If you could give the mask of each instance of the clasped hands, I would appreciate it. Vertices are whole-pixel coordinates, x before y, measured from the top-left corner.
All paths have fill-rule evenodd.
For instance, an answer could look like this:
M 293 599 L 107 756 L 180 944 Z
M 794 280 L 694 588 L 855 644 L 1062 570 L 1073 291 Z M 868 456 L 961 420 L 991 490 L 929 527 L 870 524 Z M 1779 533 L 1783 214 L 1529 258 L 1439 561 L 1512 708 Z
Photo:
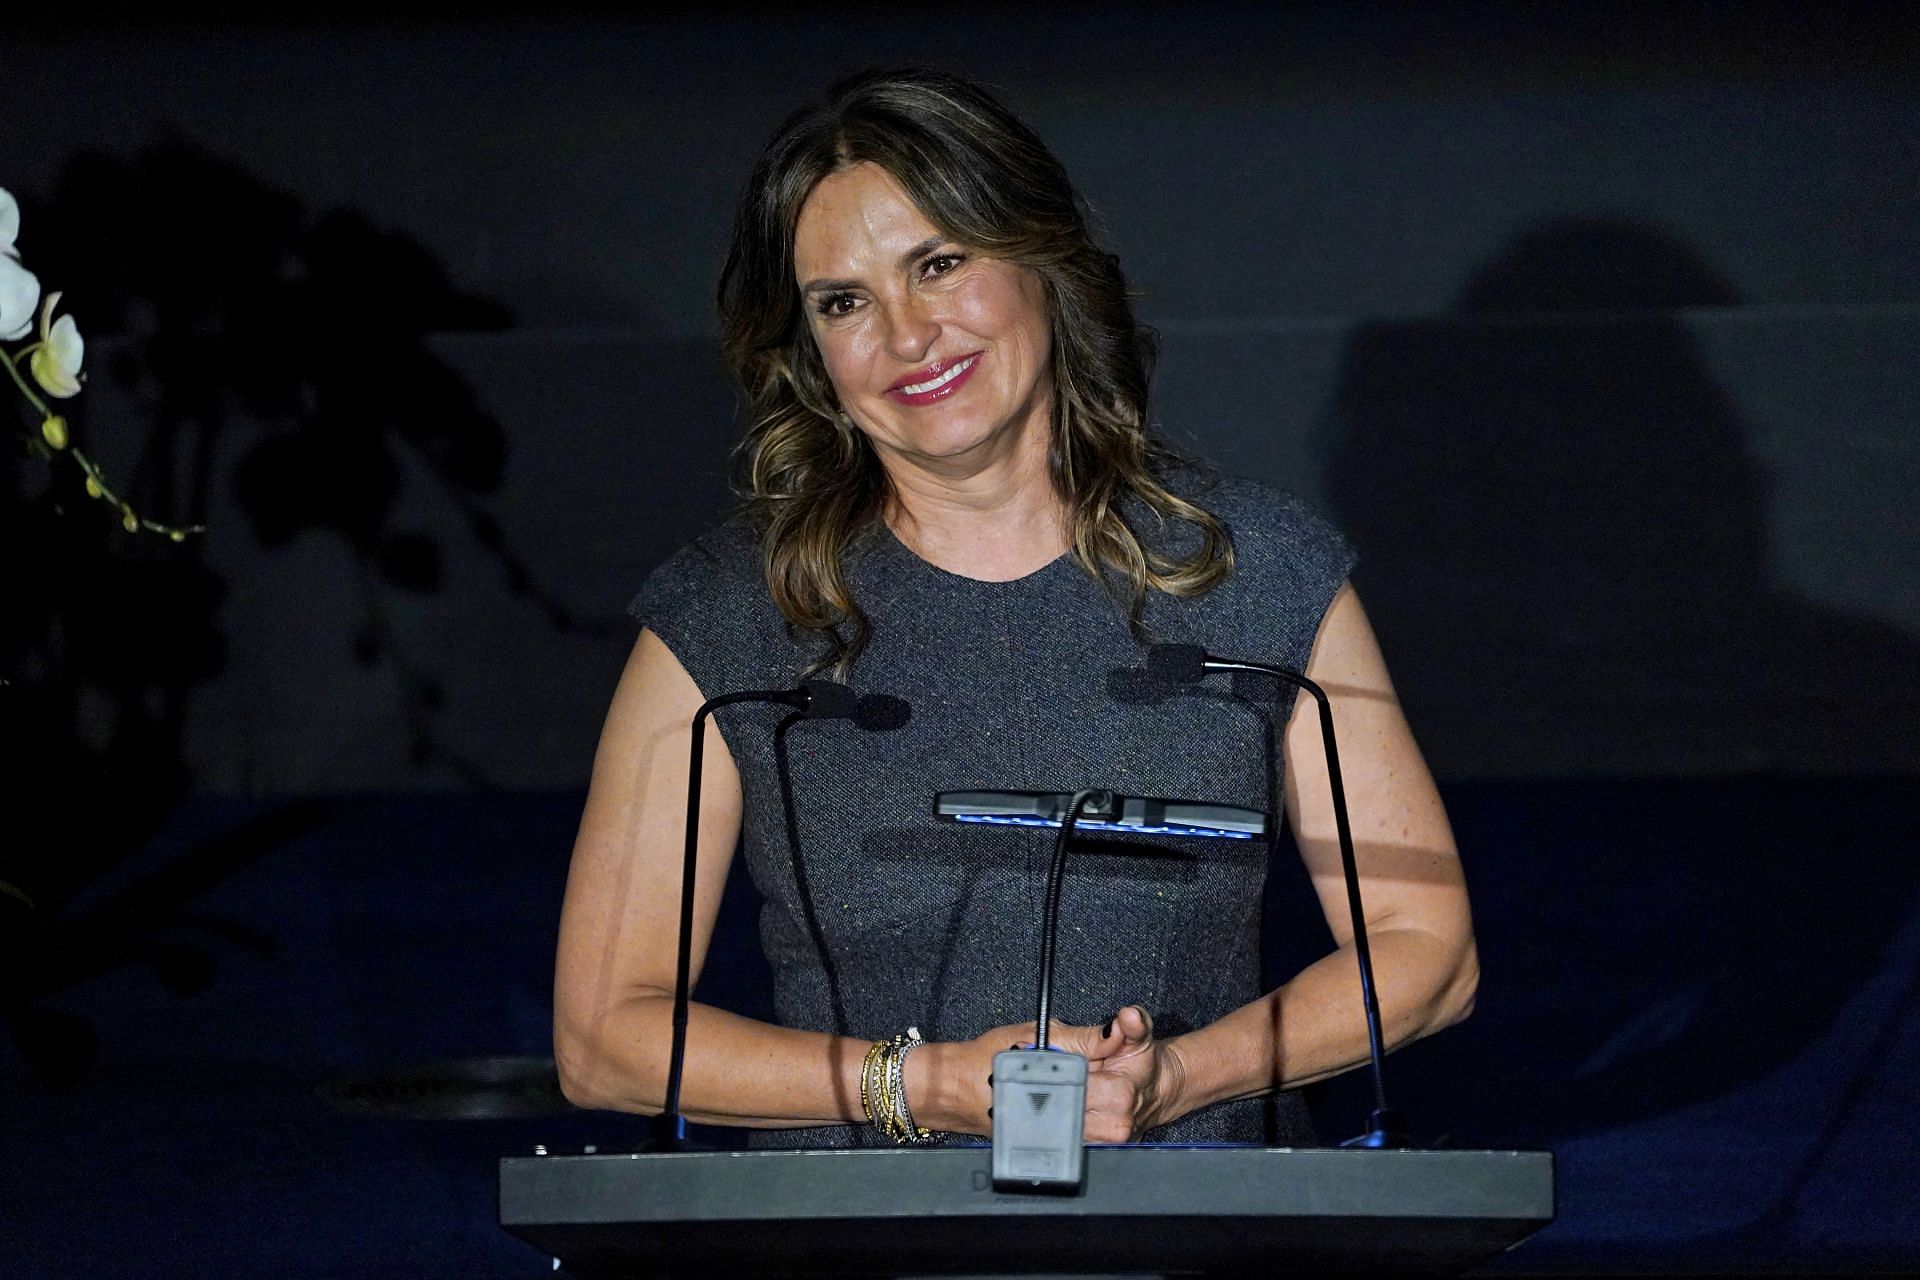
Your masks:
M 1189 1109 L 1181 1101 L 1186 1070 L 1173 1040 L 1156 1039 L 1149 1013 L 1129 1004 L 1102 1027 L 1051 1023 L 1050 1046 L 1083 1055 L 1088 1061 L 1084 1134 L 1088 1143 L 1134 1142 L 1147 1130 L 1177 1119 Z M 930 1044 L 907 1060 L 907 1097 L 917 1123 L 940 1131 L 985 1135 L 991 1133 L 991 1074 L 993 1056 L 1006 1049 L 1029 1046 L 1036 1040 L 1036 1024 L 1031 1022 L 995 1028 L 970 1041 Z

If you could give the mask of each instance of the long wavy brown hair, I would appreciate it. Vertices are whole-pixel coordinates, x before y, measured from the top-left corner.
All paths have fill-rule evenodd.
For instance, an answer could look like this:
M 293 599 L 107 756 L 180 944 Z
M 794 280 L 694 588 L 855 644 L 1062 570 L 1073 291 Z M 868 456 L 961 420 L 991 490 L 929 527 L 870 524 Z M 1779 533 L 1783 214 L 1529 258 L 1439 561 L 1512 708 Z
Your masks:
M 1210 512 L 1168 491 L 1159 478 L 1180 460 L 1148 430 L 1148 396 L 1154 344 L 1133 316 L 1119 260 L 1094 243 L 1084 204 L 1057 159 L 1031 130 L 980 86 L 955 75 L 912 69 L 863 72 L 834 86 L 823 103 L 796 113 L 774 135 L 755 166 L 738 212 L 718 292 L 726 358 L 746 392 L 750 426 L 735 452 L 735 482 L 763 529 L 764 569 L 773 599 L 793 628 L 822 637 L 828 647 L 813 669 L 844 675 L 869 638 L 871 625 L 848 587 L 845 553 L 882 521 L 892 487 L 872 446 L 843 416 L 811 333 L 795 276 L 793 245 L 801 207 L 820 181 L 839 169 L 869 161 L 886 169 L 940 232 L 982 254 L 1025 266 L 1044 282 L 1052 335 L 1051 478 L 1065 509 L 1076 562 L 1116 594 L 1137 636 L 1148 589 L 1186 597 L 1207 591 L 1233 569 L 1233 553 L 1225 529 Z M 1129 498 L 1160 521 L 1184 522 L 1198 538 L 1142 540 L 1123 510 Z M 1192 546 L 1184 556 L 1162 551 L 1172 540 Z

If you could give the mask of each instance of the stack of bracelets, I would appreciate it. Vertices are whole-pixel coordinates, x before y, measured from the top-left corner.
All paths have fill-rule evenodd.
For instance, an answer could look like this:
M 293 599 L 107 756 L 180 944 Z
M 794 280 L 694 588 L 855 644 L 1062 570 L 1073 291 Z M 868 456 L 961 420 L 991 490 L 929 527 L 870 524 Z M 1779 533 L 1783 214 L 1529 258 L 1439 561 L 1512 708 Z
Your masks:
M 911 1026 L 907 1032 L 874 1043 L 865 1055 L 861 1076 L 861 1099 L 868 1123 L 899 1145 L 929 1145 L 939 1141 L 939 1134 L 915 1125 L 908 1107 L 904 1085 L 904 1063 L 910 1053 L 924 1043 L 917 1028 Z

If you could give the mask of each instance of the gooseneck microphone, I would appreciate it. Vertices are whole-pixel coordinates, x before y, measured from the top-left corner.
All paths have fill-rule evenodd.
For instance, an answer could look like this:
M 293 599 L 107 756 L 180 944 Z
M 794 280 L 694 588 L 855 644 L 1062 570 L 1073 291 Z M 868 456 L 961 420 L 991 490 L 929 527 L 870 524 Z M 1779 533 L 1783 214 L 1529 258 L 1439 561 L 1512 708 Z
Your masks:
M 693 921 L 693 888 L 696 871 L 705 726 L 710 714 L 721 707 L 745 703 L 763 703 L 789 706 L 804 719 L 855 719 L 862 711 L 850 687 L 826 680 L 811 680 L 794 689 L 743 691 L 721 695 L 704 702 L 693 719 L 690 749 L 683 872 L 680 901 L 677 968 L 672 1019 L 672 1035 L 667 1085 L 662 1111 L 654 1118 L 649 1140 L 642 1148 L 645 1152 L 687 1150 L 686 1126 L 679 1107 L 690 999 L 690 974 Z
M 1084 1113 L 1089 1064 L 1083 1055 L 1050 1049 L 1051 1002 L 1061 894 L 1067 855 L 1077 820 L 1089 809 L 1112 810 L 1113 793 L 1089 789 L 1076 792 L 1065 806 L 1049 870 L 1044 903 L 1035 1041 L 1031 1048 L 1015 1047 L 995 1054 L 991 1077 L 991 1169 L 995 1190 L 1071 1194 L 1081 1189 L 1085 1171 Z
M 1156 645 L 1149 649 L 1146 662 L 1150 675 L 1173 684 L 1194 684 L 1213 673 L 1245 672 L 1278 678 L 1309 693 L 1317 703 L 1362 990 L 1369 1040 L 1375 1105 L 1366 1133 L 1341 1145 L 1379 1148 L 1408 1146 L 1403 1118 L 1388 1102 L 1384 1081 L 1384 1042 L 1351 831 L 1329 699 L 1319 685 L 1303 674 L 1279 666 L 1216 658 L 1195 645 Z
M 1105 811 L 1113 808 L 1113 794 L 1107 791 L 1088 789 L 1075 793 L 1067 805 L 1056 840 L 1044 896 L 1042 946 L 1036 1005 L 1036 1050 L 1049 1049 L 1051 1002 L 1057 945 L 1058 920 L 1066 857 L 1076 825 L 1082 813 L 1090 808 Z

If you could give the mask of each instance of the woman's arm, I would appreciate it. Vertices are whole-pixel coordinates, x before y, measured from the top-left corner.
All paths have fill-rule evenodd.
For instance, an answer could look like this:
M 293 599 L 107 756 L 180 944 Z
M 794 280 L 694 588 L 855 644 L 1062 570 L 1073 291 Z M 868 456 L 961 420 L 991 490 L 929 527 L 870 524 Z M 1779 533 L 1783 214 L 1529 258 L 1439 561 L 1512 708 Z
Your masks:
M 587 804 L 573 854 L 562 915 L 555 984 L 555 1052 L 563 1093 L 578 1106 L 658 1114 L 664 1102 L 671 1027 L 691 722 L 704 698 L 673 653 L 650 631 L 642 631 L 618 687 L 598 746 Z M 858 1083 L 868 1041 L 773 1026 L 694 1002 L 690 1009 L 681 1111 L 694 1121 L 754 1127 L 801 1127 L 865 1121 Z M 987 1080 L 994 1052 L 1035 1037 L 1032 1023 L 992 1029 L 971 1041 L 930 1044 L 906 1061 L 906 1090 L 917 1123 L 953 1132 L 989 1133 Z M 741 822 L 741 781 L 716 725 L 709 723 L 703 771 L 692 974 L 701 971 Z M 1092 1036 L 1094 1028 L 1056 1028 L 1056 1035 Z
M 621 678 L 598 746 L 587 803 L 573 854 L 561 922 L 555 985 L 555 1051 L 562 1089 L 576 1105 L 654 1114 L 664 1105 L 676 965 L 691 722 L 704 698 L 681 664 L 654 632 L 642 631 Z M 781 1028 L 695 1003 L 690 1009 L 682 1111 L 693 1120 L 762 1127 L 818 1125 L 862 1120 L 858 1074 L 867 1045 L 847 1038 Z M 703 772 L 692 964 L 696 980 L 702 967 L 741 823 L 741 787 L 734 761 L 710 719 Z
M 1324 688 L 1332 704 L 1386 1045 L 1394 1048 L 1460 1021 L 1471 1011 L 1479 971 L 1467 895 L 1453 836 L 1431 775 L 1406 723 L 1361 602 L 1349 583 L 1338 591 L 1319 629 L 1306 673 Z M 1367 1061 L 1369 1045 L 1316 702 L 1302 693 L 1285 732 L 1286 805 L 1290 824 L 1338 948 L 1269 994 L 1205 1028 L 1159 1043 L 1160 1054 L 1131 1045 L 1106 1068 L 1146 1087 L 1132 1099 L 1138 1131 L 1216 1102 L 1291 1088 L 1342 1072 Z M 1124 1095 L 1106 1105 L 1126 1105 Z

